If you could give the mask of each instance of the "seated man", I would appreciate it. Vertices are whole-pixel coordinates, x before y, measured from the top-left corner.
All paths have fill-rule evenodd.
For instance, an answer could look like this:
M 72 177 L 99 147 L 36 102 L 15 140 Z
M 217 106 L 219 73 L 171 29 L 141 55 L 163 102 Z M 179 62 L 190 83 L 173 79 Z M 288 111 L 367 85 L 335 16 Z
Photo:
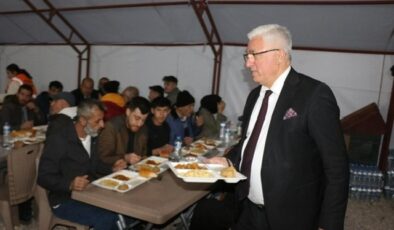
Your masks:
M 172 76 L 164 76 L 162 80 L 163 80 L 164 84 L 164 91 L 166 95 L 166 99 L 167 98 L 170 100 L 172 105 L 174 105 L 177 99 L 177 96 L 180 91 L 178 87 L 177 88 L 178 80 L 176 77 Z
M 28 85 L 23 85 L 19 87 L 17 94 L 13 95 L 9 95 L 5 98 L 3 106 L 0 112 L 0 128 L 2 134 L 2 128 L 7 121 L 11 127 L 11 130 L 30 129 L 34 126 L 44 124 L 44 117 L 39 109 L 32 100 L 33 88 Z
M 127 104 L 129 102 L 135 97 L 139 96 L 139 89 L 137 87 L 131 86 L 126 87 L 122 92 L 121 95 L 123 96 L 125 104 Z
M 54 96 L 53 97 L 50 108 L 50 115 L 61 114 L 62 114 L 69 116 L 73 120 L 76 116 L 77 108 L 75 105 L 75 99 L 73 95 L 69 92 L 61 92 Z
M 49 117 L 50 113 L 50 109 L 51 101 L 53 100 L 53 96 L 63 91 L 63 86 L 61 82 L 57 81 L 51 81 L 49 84 L 48 91 L 45 91 L 39 94 L 35 100 L 35 101 L 37 105 L 40 109 L 43 114 L 44 114 L 45 122 L 47 122 L 47 118 Z
M 74 95 L 75 99 L 76 105 L 79 105 L 80 102 L 86 99 L 92 98 L 93 99 L 98 99 L 99 97 L 99 92 L 94 89 L 94 83 L 93 79 L 89 78 L 84 78 L 81 83 L 80 87 L 76 89 L 71 92 Z
M 114 170 L 119 170 L 127 167 L 127 164 L 134 164 L 141 160 L 142 157 L 147 155 L 147 148 L 148 132 L 144 124 L 150 109 L 150 105 L 148 100 L 142 97 L 134 97 L 127 105 L 125 115 L 118 116 L 113 118 L 106 123 L 106 126 L 99 137 L 99 151 L 100 159 L 107 164 L 113 167 Z
M 198 115 L 205 121 L 201 128 L 201 131 L 197 137 L 198 138 L 206 137 L 211 138 L 218 138 L 220 133 L 220 124 L 227 121 L 227 116 L 223 115 L 223 111 L 225 107 L 225 103 L 220 96 L 213 94 L 207 95 L 202 98 L 200 102 L 201 106 L 199 110 Z
M 63 114 L 57 114 L 55 119 L 51 121 L 50 126 L 56 123 L 63 128 L 54 130 L 47 137 L 44 149 L 40 161 L 38 173 L 38 184 L 49 191 L 48 197 L 50 205 L 54 214 L 61 218 L 85 225 L 91 226 L 96 230 L 113 229 L 117 229 L 116 225 L 117 215 L 109 211 L 80 202 L 72 199 L 71 194 L 72 190 L 79 191 L 84 190 L 91 181 L 97 178 L 99 174 L 107 174 L 111 170 L 107 168 L 99 160 L 97 152 L 96 137 L 104 126 L 103 118 L 104 114 L 104 109 L 101 103 L 94 100 L 85 100 L 78 105 L 77 116 L 77 120 L 74 124 L 70 117 Z
M 77 114 L 77 108 L 75 105 L 75 101 L 74 97 L 71 93 L 67 92 L 61 92 L 56 95 L 53 98 L 50 109 L 49 125 L 46 132 L 47 137 L 54 129 L 57 133 L 56 129 L 62 129 L 63 127 L 57 125 L 63 125 L 62 123 L 58 122 L 53 122 L 58 116 L 60 114 L 68 116 L 70 119 L 74 120 Z
M 118 81 L 108 81 L 103 87 L 105 93 L 100 99 L 103 103 L 105 105 L 106 109 L 104 117 L 104 121 L 107 121 L 116 116 L 123 115 L 125 112 L 125 102 L 123 97 L 118 92 L 120 84 L 120 82 Z
M 155 86 L 150 86 L 149 88 L 149 92 L 148 97 L 151 102 L 156 98 L 161 97 L 165 96 L 164 95 L 164 91 L 163 87 L 162 87 L 159 85 L 153 85 Z
M 193 120 L 192 115 L 193 115 L 194 105 L 195 101 L 193 97 L 187 90 L 179 92 L 175 105 L 167 119 L 169 125 L 171 130 L 170 137 L 170 143 L 174 145 L 175 139 L 179 136 L 183 140 L 183 144 L 188 145 L 192 143 L 198 131 L 196 124 L 199 128 L 202 124 L 204 122 L 200 119 Z
M 148 154 L 159 156 L 162 151 L 169 153 L 173 150 L 173 146 L 169 145 L 170 137 L 170 128 L 166 120 L 167 117 L 171 110 L 171 102 L 166 98 L 162 97 L 158 97 L 152 101 L 151 106 L 151 114 L 148 118 L 146 122 L 148 129 Z

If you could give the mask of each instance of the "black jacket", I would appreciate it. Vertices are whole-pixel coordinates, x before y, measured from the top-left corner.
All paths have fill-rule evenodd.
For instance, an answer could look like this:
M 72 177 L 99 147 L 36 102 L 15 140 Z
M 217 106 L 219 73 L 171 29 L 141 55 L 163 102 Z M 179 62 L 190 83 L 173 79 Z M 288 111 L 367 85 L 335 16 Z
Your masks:
M 57 114 L 50 123 L 48 130 L 49 132 L 47 136 L 43 153 L 40 159 L 38 175 L 38 184 L 40 185 L 49 191 L 49 201 L 52 207 L 71 198 L 71 192 L 69 187 L 73 179 L 77 176 L 89 175 L 89 181 L 91 181 L 99 177 L 110 173 L 111 169 L 107 167 L 99 160 L 97 152 L 97 142 L 96 138 L 92 138 L 91 145 L 91 151 L 90 158 L 78 136 L 73 122 L 68 116 L 61 114 Z M 58 127 L 55 129 L 52 127 Z
M 0 111 L 0 124 L 1 134 L 5 122 L 7 122 L 11 125 L 11 130 L 20 130 L 20 127 L 22 123 L 22 119 L 23 115 L 22 108 L 23 106 L 20 104 L 16 95 L 10 95 L 5 98 L 3 106 Z M 44 116 L 41 111 L 35 112 L 31 110 L 27 109 L 27 116 L 28 120 L 32 120 L 34 125 L 34 126 L 41 125 L 45 123 L 45 119 Z
M 70 92 L 74 95 L 75 101 L 75 105 L 78 106 L 80 102 L 84 100 L 85 99 L 86 99 L 79 88 L 76 89 Z M 90 96 L 91 99 L 99 99 L 99 92 L 97 90 L 93 90 L 92 94 Z

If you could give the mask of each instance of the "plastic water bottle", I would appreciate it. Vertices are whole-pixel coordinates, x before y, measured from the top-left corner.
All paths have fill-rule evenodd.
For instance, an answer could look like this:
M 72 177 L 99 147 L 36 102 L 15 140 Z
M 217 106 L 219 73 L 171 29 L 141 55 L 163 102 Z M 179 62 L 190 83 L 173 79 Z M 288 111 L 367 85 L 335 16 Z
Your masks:
M 237 137 L 241 137 L 242 133 L 242 121 L 238 121 L 236 128 L 236 135 Z
M 179 161 L 180 159 L 180 154 L 182 146 L 182 141 L 180 136 L 177 136 L 174 143 L 174 152 L 171 154 L 170 159 L 170 160 L 175 161 Z
M 224 140 L 225 136 L 226 123 L 225 122 L 221 122 L 223 123 L 220 123 L 220 131 L 219 136 L 220 140 Z
M 179 155 L 182 145 L 182 141 L 180 136 L 177 136 L 175 141 L 174 144 L 175 149 L 174 151 Z
M 225 143 L 230 143 L 231 139 L 231 131 L 229 127 L 225 128 L 225 130 L 224 139 Z
M 11 139 L 10 134 L 10 130 L 11 128 L 8 122 L 5 122 L 3 128 L 3 148 L 10 149 L 11 147 L 11 142 L 10 144 Z

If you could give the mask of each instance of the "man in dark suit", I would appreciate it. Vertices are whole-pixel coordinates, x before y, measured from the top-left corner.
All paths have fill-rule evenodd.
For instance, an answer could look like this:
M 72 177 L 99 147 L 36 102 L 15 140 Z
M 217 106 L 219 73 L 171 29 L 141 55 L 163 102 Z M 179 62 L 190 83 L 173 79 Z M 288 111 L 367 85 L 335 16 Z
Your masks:
M 247 175 L 248 179 L 237 184 L 236 192 L 239 202 L 238 206 L 240 214 L 231 229 L 260 229 L 283 230 L 287 229 L 306 230 L 339 230 L 343 229 L 347 201 L 348 185 L 348 164 L 344 140 L 339 121 L 339 110 L 334 95 L 327 85 L 295 71 L 291 66 L 290 52 L 292 44 L 290 32 L 284 27 L 277 25 L 266 25 L 255 28 L 248 35 L 249 41 L 245 56 L 246 67 L 250 69 L 254 81 L 261 84 L 248 95 L 243 114 L 244 119 L 241 140 L 230 152 L 227 159 L 222 157 L 210 158 L 209 163 L 233 164 L 238 170 Z
M 93 79 L 89 78 L 84 78 L 81 83 L 80 87 L 70 92 L 74 95 L 76 105 L 78 106 L 80 102 L 86 99 L 98 99 L 99 97 L 99 92 L 94 89 L 94 83 Z

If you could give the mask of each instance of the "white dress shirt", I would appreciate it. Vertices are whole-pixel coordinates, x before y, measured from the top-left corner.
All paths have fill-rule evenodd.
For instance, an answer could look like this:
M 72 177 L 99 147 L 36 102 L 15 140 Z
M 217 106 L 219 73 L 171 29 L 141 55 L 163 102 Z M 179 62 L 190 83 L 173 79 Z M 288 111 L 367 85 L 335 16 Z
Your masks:
M 265 147 L 266 139 L 267 135 L 273 112 L 282 89 L 285 81 L 290 71 L 291 67 L 289 66 L 275 81 L 270 89 L 262 85 L 259 97 L 258 98 L 253 109 L 247 129 L 246 138 L 242 147 L 242 158 L 246 146 L 249 140 L 251 134 L 255 125 L 262 103 L 266 90 L 271 90 L 273 93 L 269 96 L 268 107 L 264 122 L 258 140 L 253 157 L 251 168 L 250 183 L 250 188 L 248 196 L 249 199 L 256 204 L 264 204 L 263 190 L 262 186 L 261 175 L 261 169 Z M 242 165 L 242 160 L 239 164 Z
M 82 143 L 82 144 L 87 152 L 90 158 L 91 152 L 91 137 L 92 136 L 88 135 L 84 138 L 80 138 L 80 139 Z

